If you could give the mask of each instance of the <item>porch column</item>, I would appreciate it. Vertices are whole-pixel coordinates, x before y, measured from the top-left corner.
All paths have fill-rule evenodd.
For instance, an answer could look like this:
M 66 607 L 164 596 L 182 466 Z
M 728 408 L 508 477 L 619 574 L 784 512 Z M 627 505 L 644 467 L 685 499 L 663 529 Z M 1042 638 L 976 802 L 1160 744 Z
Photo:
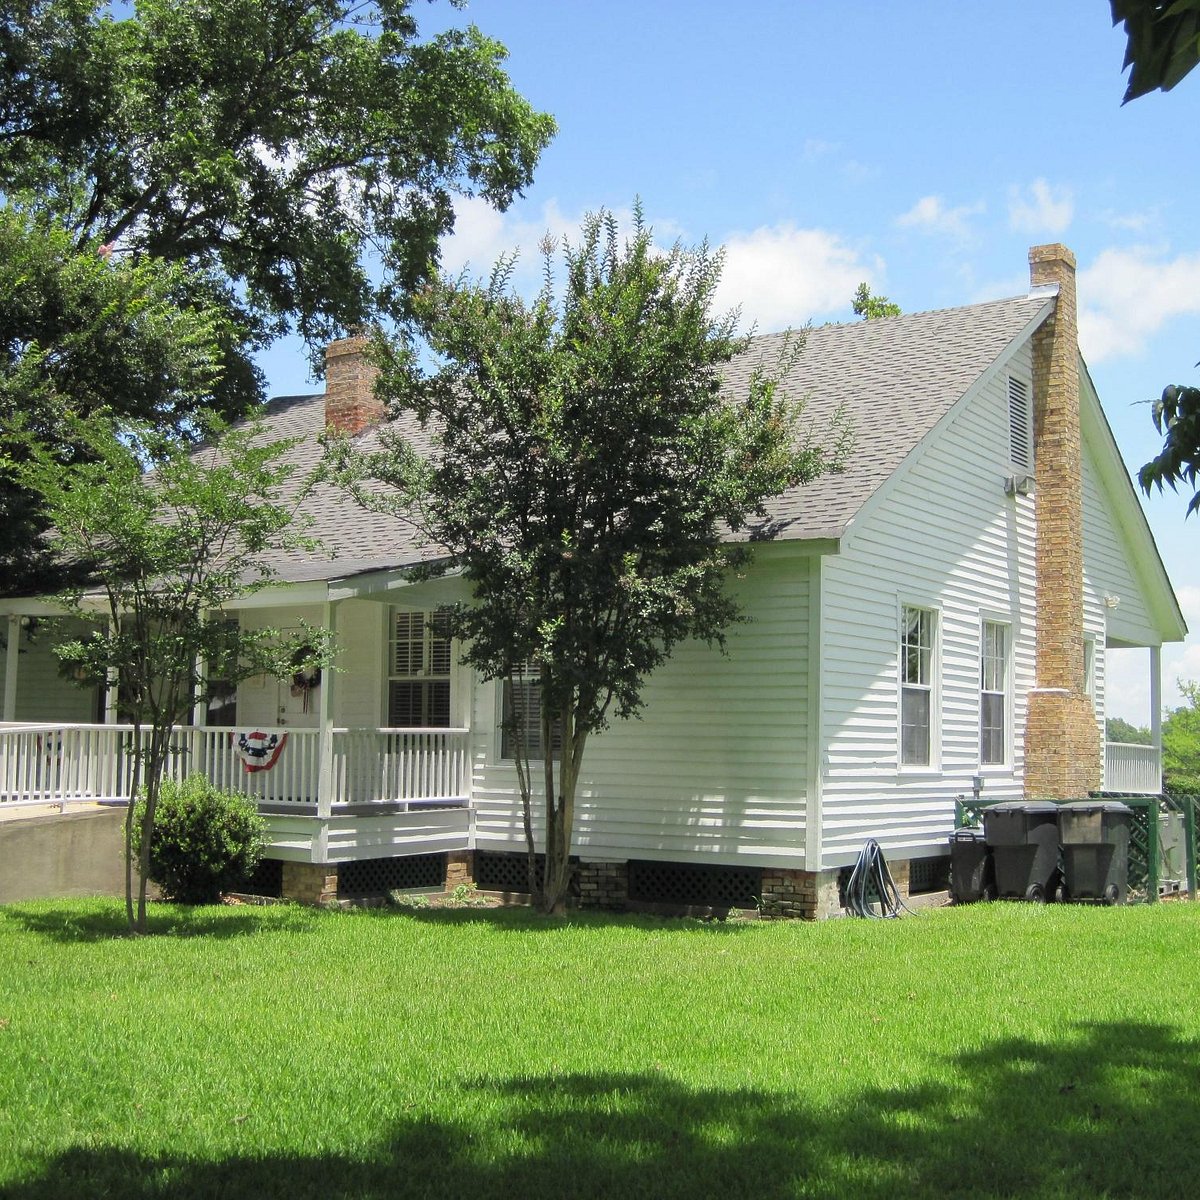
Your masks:
M 7 641 L 5 677 L 3 703 L 3 721 L 15 721 L 19 653 L 20 619 L 19 614 L 9 614 L 7 621 Z
M 1150 682 L 1151 736 L 1156 758 L 1157 788 L 1161 793 L 1162 787 L 1162 740 L 1161 736 L 1162 716 L 1161 685 L 1161 646 L 1155 645 L 1150 647 Z
M 104 725 L 114 725 L 118 724 L 119 688 L 119 675 L 115 668 L 110 667 L 107 673 L 105 696 Z M 111 614 L 107 619 L 108 634 L 110 638 L 114 635 L 114 622 Z
M 195 729 L 207 724 L 207 705 L 204 694 L 206 690 L 208 676 L 209 664 L 203 654 L 197 654 L 194 666 L 195 676 L 200 682 L 193 694 L 191 721 L 192 727 Z M 203 620 L 206 625 L 212 618 L 212 613 L 204 615 Z
M 331 664 L 322 670 L 321 685 L 319 692 L 319 764 L 317 814 L 319 819 L 326 820 L 330 817 L 334 783 L 334 748 L 333 741 L 335 673 Z M 330 632 L 332 642 L 336 645 L 336 631 L 337 605 L 327 601 L 324 607 L 324 625 Z

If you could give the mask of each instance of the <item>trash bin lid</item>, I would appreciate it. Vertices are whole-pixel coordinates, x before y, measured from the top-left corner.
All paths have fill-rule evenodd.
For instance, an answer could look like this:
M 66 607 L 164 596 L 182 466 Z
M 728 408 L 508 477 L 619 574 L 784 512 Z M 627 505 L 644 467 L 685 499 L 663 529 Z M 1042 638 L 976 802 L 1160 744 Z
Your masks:
M 985 835 L 983 829 L 976 827 L 964 827 L 955 830 L 950 836 L 949 840 L 952 842 L 981 842 L 985 841 Z
M 1059 805 L 1052 801 L 1040 800 L 1021 800 L 1000 802 L 983 809 L 985 817 L 990 813 L 1009 813 L 1046 814 L 1057 813 Z
M 1097 813 L 1132 814 L 1132 809 L 1122 802 L 1113 800 L 1085 800 L 1065 803 L 1059 806 L 1059 810 L 1083 815 Z

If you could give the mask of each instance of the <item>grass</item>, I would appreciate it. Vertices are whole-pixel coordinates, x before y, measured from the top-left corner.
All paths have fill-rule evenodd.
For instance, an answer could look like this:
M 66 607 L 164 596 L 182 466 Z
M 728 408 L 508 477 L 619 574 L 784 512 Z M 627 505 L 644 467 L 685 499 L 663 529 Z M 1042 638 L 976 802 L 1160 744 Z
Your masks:
M 123 939 L 120 906 L 95 900 L 0 908 L 0 1196 L 12 1200 L 88 1197 L 343 1200 L 372 1197 L 545 1197 L 696 1198 L 1044 1196 L 1048 1197 L 1190 1195 L 1200 1174 L 1200 1013 L 1196 991 L 1200 907 L 1181 904 L 1122 909 L 985 905 L 884 922 L 718 925 L 593 916 L 552 923 L 521 910 L 323 913 L 295 908 L 153 909 L 155 938 Z

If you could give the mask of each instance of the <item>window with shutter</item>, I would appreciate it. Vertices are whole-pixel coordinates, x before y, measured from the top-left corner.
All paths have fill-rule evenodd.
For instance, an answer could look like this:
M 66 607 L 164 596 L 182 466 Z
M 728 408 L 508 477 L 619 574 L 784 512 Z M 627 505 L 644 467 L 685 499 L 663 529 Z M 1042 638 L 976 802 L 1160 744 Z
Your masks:
M 449 727 L 451 712 L 450 695 L 451 647 L 446 612 L 393 610 L 389 643 L 388 726 L 396 728 L 431 727 Z

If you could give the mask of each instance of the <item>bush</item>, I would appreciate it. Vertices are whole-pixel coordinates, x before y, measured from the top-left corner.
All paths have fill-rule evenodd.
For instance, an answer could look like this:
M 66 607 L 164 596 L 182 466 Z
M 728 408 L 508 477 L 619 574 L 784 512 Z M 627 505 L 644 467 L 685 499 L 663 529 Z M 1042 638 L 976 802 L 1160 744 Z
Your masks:
M 219 902 L 222 893 L 244 886 L 260 861 L 265 843 L 265 824 L 252 801 L 242 796 L 217 789 L 203 775 L 193 774 L 181 784 L 164 779 L 156 809 L 149 863 L 149 877 L 161 890 L 165 898 L 183 903 L 198 904 Z M 135 815 L 135 853 L 140 853 L 140 834 L 145 801 L 139 801 Z

